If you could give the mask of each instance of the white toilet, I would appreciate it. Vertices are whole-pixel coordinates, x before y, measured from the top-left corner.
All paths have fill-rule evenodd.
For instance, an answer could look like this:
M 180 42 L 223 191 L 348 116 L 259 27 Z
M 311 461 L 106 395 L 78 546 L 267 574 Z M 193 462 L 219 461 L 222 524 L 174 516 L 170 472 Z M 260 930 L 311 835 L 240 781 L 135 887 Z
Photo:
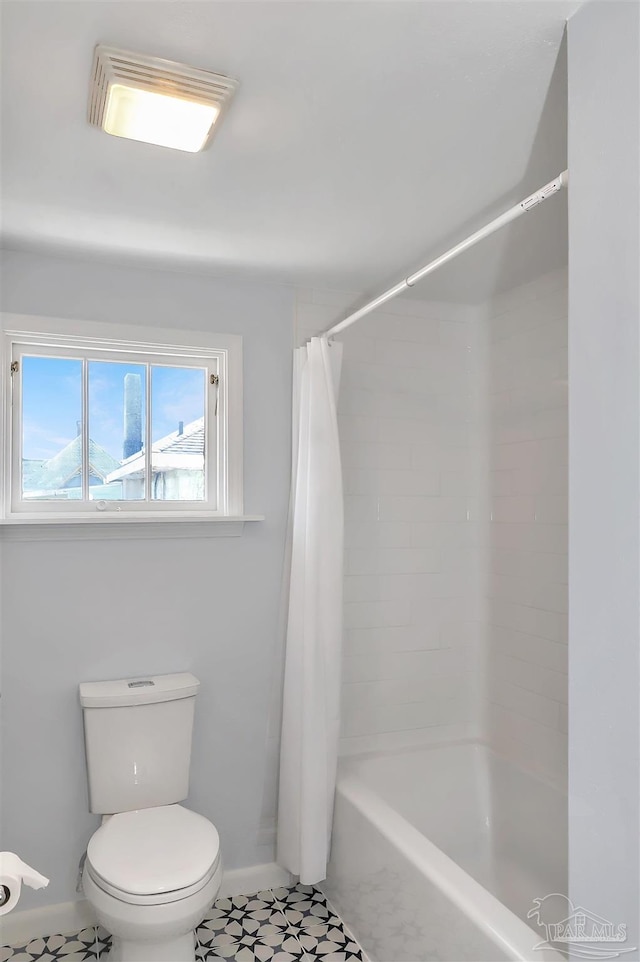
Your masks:
M 99 922 L 113 936 L 109 962 L 195 962 L 195 929 L 215 899 L 221 885 L 222 867 L 217 830 L 207 819 L 176 803 L 187 798 L 195 698 L 200 684 L 192 674 L 182 673 L 141 679 L 79 684 L 80 699 L 83 710 L 90 811 L 103 815 L 102 824 L 89 841 L 83 873 L 83 888 Z

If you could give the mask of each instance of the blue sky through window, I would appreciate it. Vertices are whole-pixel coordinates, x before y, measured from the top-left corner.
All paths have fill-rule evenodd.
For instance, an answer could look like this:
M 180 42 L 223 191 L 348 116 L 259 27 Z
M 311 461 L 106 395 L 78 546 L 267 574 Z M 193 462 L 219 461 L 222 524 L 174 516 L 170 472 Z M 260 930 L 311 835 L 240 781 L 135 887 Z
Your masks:
M 51 458 L 77 436 L 77 422 L 82 418 L 82 365 L 80 360 L 43 357 L 24 357 L 22 365 L 23 458 L 42 460 Z
M 31 356 L 22 358 L 22 379 L 23 458 L 43 460 L 52 458 L 78 434 L 78 423 L 82 417 L 82 361 L 75 359 Z M 91 438 L 117 460 L 123 458 L 124 424 L 124 376 L 129 373 L 141 375 L 143 399 L 145 395 L 145 366 L 134 363 L 91 361 L 89 365 L 89 433 Z M 176 430 L 181 420 L 185 425 L 204 415 L 205 391 L 205 373 L 203 369 L 152 365 L 152 442 Z M 142 417 L 144 426 L 145 414 L 143 405 Z

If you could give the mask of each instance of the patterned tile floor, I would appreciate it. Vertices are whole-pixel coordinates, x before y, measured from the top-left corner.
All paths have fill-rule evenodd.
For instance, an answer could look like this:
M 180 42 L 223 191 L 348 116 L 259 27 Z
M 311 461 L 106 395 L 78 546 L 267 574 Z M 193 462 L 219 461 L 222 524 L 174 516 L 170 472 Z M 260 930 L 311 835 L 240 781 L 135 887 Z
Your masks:
M 363 956 L 360 948 L 347 933 L 321 892 L 309 886 L 298 885 L 292 888 L 282 888 L 260 892 L 254 896 L 240 896 L 216 901 L 197 931 L 196 959 L 201 960 L 231 959 L 235 962 L 312 962 L 320 958 L 328 962 L 362 962 Z M 95 962 L 106 957 L 110 943 L 110 937 L 99 928 L 86 929 L 74 935 L 57 935 L 32 941 L 27 946 L 1 947 L 0 962 Z

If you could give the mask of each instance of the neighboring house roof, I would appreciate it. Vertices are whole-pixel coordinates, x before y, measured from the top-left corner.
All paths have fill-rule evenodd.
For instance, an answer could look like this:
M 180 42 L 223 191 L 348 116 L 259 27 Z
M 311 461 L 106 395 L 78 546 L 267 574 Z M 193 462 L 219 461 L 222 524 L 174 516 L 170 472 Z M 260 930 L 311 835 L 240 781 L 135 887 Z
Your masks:
M 82 464 L 82 438 L 77 436 L 51 459 L 40 461 L 25 461 L 23 472 L 23 491 L 33 493 L 63 489 L 76 477 L 80 475 Z M 89 475 L 104 481 L 108 474 L 118 467 L 119 462 L 99 445 L 89 438 L 88 447 Z
M 152 459 L 154 472 L 158 472 L 179 469 L 202 470 L 205 445 L 205 431 L 204 416 L 187 424 L 181 433 L 175 431 L 152 444 Z M 144 449 L 126 459 L 111 472 L 106 479 L 107 483 L 124 478 L 142 477 L 144 472 L 145 459 Z
M 176 432 L 166 436 L 153 444 L 152 452 L 166 452 L 197 454 L 204 455 L 204 444 L 205 440 L 204 427 L 204 416 L 186 425 L 181 435 Z

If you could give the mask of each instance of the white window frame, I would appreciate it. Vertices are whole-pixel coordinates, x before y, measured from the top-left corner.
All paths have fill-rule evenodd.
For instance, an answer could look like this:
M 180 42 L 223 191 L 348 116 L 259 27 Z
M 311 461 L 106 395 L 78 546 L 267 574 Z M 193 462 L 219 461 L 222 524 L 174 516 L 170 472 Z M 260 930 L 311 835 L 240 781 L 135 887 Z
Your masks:
M 1 498 L 2 504 L 0 521 L 4 524 L 54 524 L 189 521 L 231 521 L 258 520 L 243 516 L 243 484 L 242 337 L 235 335 L 219 335 L 206 332 L 184 331 L 12 315 L 2 315 L 1 373 L 3 441 L 2 445 Z M 32 502 L 22 499 L 21 456 L 21 359 L 26 353 L 64 357 L 89 357 L 94 360 L 142 362 L 206 368 L 207 394 L 205 420 L 207 463 L 205 467 L 207 501 L 48 501 Z M 83 423 L 83 445 L 88 445 L 88 426 Z M 18 361 L 18 373 L 11 376 L 11 364 Z M 148 423 L 144 449 L 150 444 L 150 429 Z M 210 384 L 210 375 L 217 375 L 217 384 Z M 147 377 L 147 405 L 151 387 Z M 216 456 L 209 462 L 211 451 Z

